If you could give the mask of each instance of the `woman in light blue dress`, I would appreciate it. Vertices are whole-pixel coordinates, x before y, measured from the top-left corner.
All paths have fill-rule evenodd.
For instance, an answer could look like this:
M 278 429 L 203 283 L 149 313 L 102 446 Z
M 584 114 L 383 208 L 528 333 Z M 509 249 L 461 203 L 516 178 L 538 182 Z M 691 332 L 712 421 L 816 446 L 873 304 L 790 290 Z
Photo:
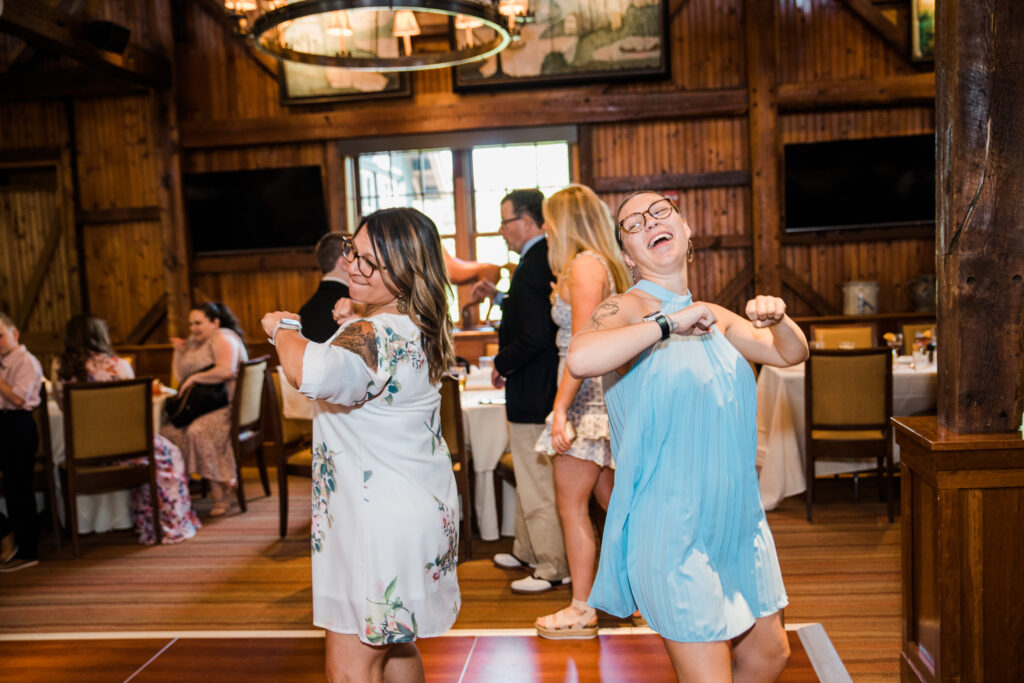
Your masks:
M 622 377 L 605 392 L 617 473 L 608 511 L 597 576 L 588 604 L 623 618 L 637 609 L 663 638 L 679 680 L 774 680 L 784 668 L 790 654 L 779 611 L 788 603 L 772 538 L 760 500 L 756 472 L 755 380 L 748 361 L 785 367 L 803 361 L 808 354 L 805 336 L 786 314 L 783 300 L 762 295 L 746 303 L 746 319 L 718 305 L 691 301 L 686 266 L 693 257 L 691 230 L 672 201 L 655 193 L 641 192 L 628 197 L 618 209 L 618 233 L 626 263 L 642 279 L 625 294 L 610 297 L 596 309 L 587 328 L 573 338 L 566 362 L 575 377 L 594 377 L 617 371 Z

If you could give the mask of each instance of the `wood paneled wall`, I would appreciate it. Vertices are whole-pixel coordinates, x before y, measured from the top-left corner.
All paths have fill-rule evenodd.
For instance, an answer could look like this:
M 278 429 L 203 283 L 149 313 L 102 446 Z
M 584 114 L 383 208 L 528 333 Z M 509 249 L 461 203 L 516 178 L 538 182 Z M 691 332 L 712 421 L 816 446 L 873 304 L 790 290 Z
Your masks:
M 344 213 L 343 181 L 334 142 L 373 131 L 461 130 L 469 126 L 538 125 L 569 120 L 581 126 L 579 157 L 584 180 L 600 188 L 602 197 L 614 207 L 630 188 L 670 175 L 658 188 L 676 192 L 699 247 L 691 278 L 696 295 L 737 308 L 755 290 L 750 270 L 755 261 L 748 114 L 744 0 L 669 0 L 672 78 L 654 82 L 610 82 L 569 88 L 463 94 L 453 92 L 449 70 L 413 73 L 411 99 L 284 107 L 272 66 L 258 59 L 198 2 L 184 1 L 183 22 L 175 44 L 177 114 L 182 123 L 182 172 L 316 164 L 324 169 L 334 229 Z M 776 0 L 778 145 L 793 142 L 933 132 L 933 107 L 916 94 L 909 104 L 891 96 L 884 79 L 911 78 L 918 72 L 896 48 L 856 14 L 846 0 Z M 0 147 L 65 145 L 72 136 L 83 210 L 138 209 L 157 205 L 155 137 L 160 135 L 145 96 L 76 100 L 72 104 L 0 103 Z M 779 260 L 820 296 L 807 302 L 786 286 L 782 291 L 795 315 L 821 314 L 823 305 L 840 310 L 842 282 L 859 279 L 879 280 L 879 309 L 884 312 L 911 309 L 902 287 L 909 278 L 934 271 L 933 240 L 926 236 L 887 241 L 883 236 L 864 234 L 850 241 L 782 242 Z M 80 225 L 88 303 L 122 337 L 161 295 L 159 221 Z M 247 333 L 258 337 L 258 317 L 266 310 L 298 307 L 316 285 L 317 272 L 294 261 L 286 268 L 198 268 L 191 281 L 199 295 L 222 300 L 240 315 Z M 127 0 L 104 4 L 106 13 L 169 51 L 170 1 L 150 0 L 145 11 Z M 865 101 L 814 99 L 836 82 L 864 84 Z M 614 96 L 643 103 L 645 109 L 619 118 L 592 104 Z M 698 109 L 657 108 L 659 101 L 706 95 Z M 873 3 L 905 27 L 907 9 L 897 2 Z M 230 141 L 195 134 L 204 130 L 232 131 Z M 74 115 L 70 131 L 65 110 Z M 482 121 L 480 111 L 496 112 Z

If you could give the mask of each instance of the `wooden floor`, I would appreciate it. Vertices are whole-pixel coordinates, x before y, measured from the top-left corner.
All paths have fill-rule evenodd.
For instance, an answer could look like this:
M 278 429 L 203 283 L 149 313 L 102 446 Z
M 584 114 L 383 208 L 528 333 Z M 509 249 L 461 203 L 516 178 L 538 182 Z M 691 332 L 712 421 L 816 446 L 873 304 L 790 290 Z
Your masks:
M 78 683 L 121 681 L 144 683 L 191 681 L 249 681 L 294 683 L 323 680 L 323 639 L 318 637 L 256 637 L 240 635 L 226 638 L 158 638 L 0 642 L 4 683 L 34 683 L 40 681 L 74 681 Z M 580 681 L 667 683 L 675 680 L 664 648 L 657 635 L 605 635 L 590 641 L 549 641 L 530 636 L 450 636 L 419 641 L 428 683 L 468 683 L 502 681 L 529 683 Z M 808 683 L 818 680 L 796 631 L 789 633 L 793 657 L 780 683 Z
M 0 634 L 88 632 L 311 629 L 308 488 L 296 477 L 291 488 L 289 536 L 282 540 L 277 537 L 277 497 L 251 499 L 248 513 L 208 519 L 209 501 L 195 502 L 205 525 L 196 538 L 179 545 L 149 547 L 137 545 L 133 534 L 122 532 L 83 537 L 83 557 L 75 562 L 66 547 L 59 555 L 44 541 L 40 566 L 0 578 Z M 789 499 L 767 516 L 775 538 L 790 601 L 786 614 L 787 623 L 821 622 L 851 676 L 859 682 L 898 679 L 899 617 L 899 522 L 890 525 L 873 489 L 866 486 L 862 503 L 850 503 L 849 480 L 823 482 L 813 524 L 806 523 L 802 498 Z M 513 596 L 507 582 L 521 573 L 494 568 L 489 559 L 492 553 L 510 548 L 509 538 L 492 543 L 475 542 L 472 559 L 458 566 L 464 605 L 454 629 L 529 628 L 535 617 L 558 609 L 570 600 L 567 588 L 536 596 Z M 603 614 L 599 625 L 606 628 L 632 625 Z M 247 475 L 247 490 L 256 494 L 259 484 Z M 315 646 L 292 643 L 289 647 L 322 647 L 322 640 Z M 598 680 L 562 676 L 556 680 Z

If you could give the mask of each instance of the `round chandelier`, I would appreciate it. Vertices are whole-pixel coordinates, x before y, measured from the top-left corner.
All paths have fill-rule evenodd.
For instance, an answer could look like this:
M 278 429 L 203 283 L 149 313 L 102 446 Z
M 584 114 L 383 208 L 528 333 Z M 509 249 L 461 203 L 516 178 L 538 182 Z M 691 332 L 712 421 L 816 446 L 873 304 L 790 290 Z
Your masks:
M 519 36 L 519 24 L 530 16 L 528 0 L 289 0 L 224 0 L 224 7 L 238 20 L 240 29 L 258 49 L 276 58 L 314 65 L 377 72 L 412 71 L 454 66 L 485 59 L 501 51 Z

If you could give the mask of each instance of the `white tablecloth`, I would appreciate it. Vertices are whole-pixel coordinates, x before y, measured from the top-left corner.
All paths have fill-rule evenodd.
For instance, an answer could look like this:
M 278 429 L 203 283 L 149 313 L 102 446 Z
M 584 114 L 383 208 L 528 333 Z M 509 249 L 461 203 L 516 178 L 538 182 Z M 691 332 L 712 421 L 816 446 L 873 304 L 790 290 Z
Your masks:
M 81 494 L 77 496 L 78 530 L 80 534 L 105 532 L 114 529 L 132 529 L 129 503 L 131 491 L 126 489 L 99 494 Z M 58 466 L 65 460 L 66 452 L 64 432 L 64 416 L 57 402 L 51 399 L 47 405 L 51 443 L 57 490 L 57 505 L 61 519 L 65 519 L 63 497 Z M 173 389 L 165 388 L 165 392 L 158 396 L 153 396 L 153 420 L 154 434 L 158 434 L 161 423 L 164 404 L 168 396 L 174 393 Z
M 504 390 L 488 389 L 470 389 L 468 385 L 460 397 L 463 414 L 465 439 L 472 456 L 474 476 L 474 509 L 481 538 L 488 541 L 498 539 L 499 535 L 514 536 L 514 509 L 515 490 L 504 481 L 502 491 L 503 505 L 502 524 L 499 530 L 494 484 L 494 471 L 501 456 L 508 448 L 509 438 L 504 401 Z
M 757 426 L 758 432 L 757 463 L 762 501 L 766 510 L 772 510 L 783 498 L 804 492 L 807 488 L 804 469 L 805 434 L 804 364 L 787 368 L 763 367 L 757 382 Z M 893 368 L 893 416 L 906 416 L 934 412 L 936 404 L 936 365 L 919 363 L 916 369 L 911 369 L 908 364 L 900 363 Z M 862 462 L 816 460 L 815 469 L 817 475 L 826 475 L 863 469 L 872 465 L 875 461 L 870 458 Z M 899 449 L 893 444 L 894 463 L 899 461 Z

